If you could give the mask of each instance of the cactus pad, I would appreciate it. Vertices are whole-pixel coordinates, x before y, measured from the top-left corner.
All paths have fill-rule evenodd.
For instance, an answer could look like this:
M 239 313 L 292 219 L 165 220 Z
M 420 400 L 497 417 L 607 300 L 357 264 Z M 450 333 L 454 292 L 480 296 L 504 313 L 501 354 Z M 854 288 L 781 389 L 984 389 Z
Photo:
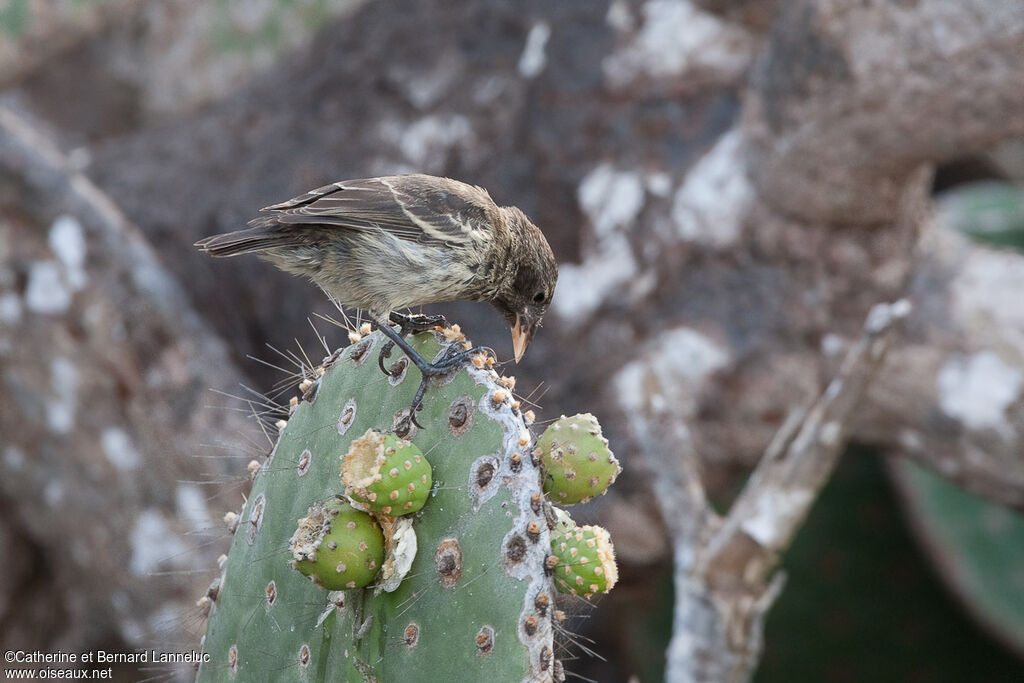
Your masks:
M 601 428 L 594 416 L 587 413 L 569 417 L 563 416 L 550 425 L 538 441 L 534 453 L 541 461 L 544 474 L 543 489 L 557 504 L 571 504 L 589 501 L 592 497 L 604 494 L 622 470 L 601 433 Z
M 211 610 L 203 648 L 211 659 L 200 666 L 198 681 L 331 681 L 552 680 L 558 670 L 553 639 L 556 590 L 545 563 L 551 547 L 538 468 L 530 457 L 533 439 L 509 387 L 483 359 L 430 384 L 415 426 L 409 418 L 409 407 L 420 380 L 419 370 L 402 356 L 392 356 L 388 374 L 382 374 L 377 362 L 384 336 L 374 332 L 335 355 L 299 385 L 303 398 L 295 402 L 270 455 L 257 467 L 248 501 L 236 520 L 238 525 Z M 368 430 L 393 434 L 396 441 L 410 441 L 432 461 L 434 487 L 419 512 L 395 518 L 380 516 L 392 538 L 381 573 L 368 587 L 326 593 L 289 567 L 289 543 L 298 522 L 317 501 L 332 500 L 343 491 L 338 462 Z M 445 342 L 462 343 L 438 332 L 408 338 L 415 349 L 429 360 L 438 356 Z
M 307 516 L 300 519 L 289 545 L 293 558 L 293 567 L 323 589 L 330 590 L 360 588 L 370 584 L 380 569 L 384 559 L 384 536 L 378 523 L 366 513 L 352 508 L 347 502 L 335 499 L 324 503 L 318 503 L 309 508 Z
M 361 438 L 354 440 L 348 452 L 342 457 L 341 476 L 346 488 L 346 494 L 360 506 L 369 511 L 396 516 L 414 513 L 423 507 L 431 490 L 432 472 L 430 464 L 416 445 L 392 434 L 385 434 L 370 428 Z

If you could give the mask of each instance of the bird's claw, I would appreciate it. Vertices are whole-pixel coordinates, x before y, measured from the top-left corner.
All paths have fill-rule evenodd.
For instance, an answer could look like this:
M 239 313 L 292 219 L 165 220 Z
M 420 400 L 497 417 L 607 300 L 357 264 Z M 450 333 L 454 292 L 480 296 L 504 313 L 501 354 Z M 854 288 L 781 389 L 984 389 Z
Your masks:
M 399 326 L 399 335 L 404 338 L 409 335 L 431 330 L 438 326 L 447 326 L 447 319 L 442 315 L 408 315 L 395 312 L 390 312 L 389 320 Z M 394 340 L 389 340 L 382 348 L 378 357 L 378 366 L 384 374 L 394 377 L 395 373 L 384 366 L 384 362 L 390 355 L 395 345 Z
M 438 371 L 437 374 L 446 374 L 461 367 L 463 364 L 471 360 L 473 355 L 483 352 L 490 352 L 490 349 L 480 346 L 473 347 L 469 349 L 460 350 L 458 344 L 451 344 L 445 350 L 442 355 L 430 366 Z
M 457 370 L 475 354 L 489 350 L 484 347 L 476 347 L 466 350 L 459 350 L 459 345 L 453 344 L 448 346 L 436 361 L 421 368 L 422 378 L 410 408 L 410 421 L 419 428 L 423 428 L 416 419 L 416 414 L 422 407 L 423 396 L 431 379 L 449 374 Z
M 474 347 L 467 350 L 460 350 L 460 344 L 449 344 L 434 363 L 429 363 L 409 345 L 404 336 L 387 325 L 382 324 L 378 327 L 390 339 L 382 348 L 378 358 L 378 364 L 383 373 L 391 377 L 397 376 L 384 366 L 384 361 L 389 357 L 394 347 L 398 346 L 421 372 L 421 381 L 410 408 L 409 417 L 412 424 L 419 428 L 423 428 L 416 419 L 416 413 L 420 410 L 425 392 L 431 379 L 449 374 L 459 368 L 475 354 L 489 350 L 484 347 Z M 410 316 L 403 316 L 392 313 L 391 320 L 402 326 L 403 330 L 407 328 L 412 329 L 407 323 Z M 441 316 L 421 316 L 414 322 L 418 324 L 428 320 L 432 325 L 444 320 Z
M 389 340 L 382 348 L 378 356 L 378 365 L 381 371 L 386 375 L 392 376 L 392 374 L 384 365 L 385 359 L 389 358 L 392 350 L 395 346 L 394 342 Z
M 417 394 L 410 407 L 409 416 L 410 422 L 419 429 L 424 429 L 424 427 L 420 424 L 416 418 L 416 415 L 422 407 L 423 394 L 425 390 L 426 381 L 424 380 L 417 391 Z

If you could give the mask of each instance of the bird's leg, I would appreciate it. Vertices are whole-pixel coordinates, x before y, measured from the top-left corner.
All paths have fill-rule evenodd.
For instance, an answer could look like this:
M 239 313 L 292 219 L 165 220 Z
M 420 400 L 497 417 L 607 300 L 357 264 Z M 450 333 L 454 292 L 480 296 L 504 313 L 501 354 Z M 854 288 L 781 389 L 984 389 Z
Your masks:
M 442 315 L 408 315 L 395 312 L 390 312 L 390 322 L 400 325 L 399 334 L 403 337 L 413 334 L 431 330 L 438 325 L 447 326 L 447 319 Z M 392 374 L 384 365 L 384 361 L 389 358 L 394 345 L 394 341 L 388 341 L 382 348 L 378 357 L 378 364 L 383 374 Z
M 430 363 L 414 350 L 402 336 L 388 325 L 379 325 L 380 330 L 391 340 L 383 347 L 378 360 L 381 368 L 386 374 L 392 374 L 383 368 L 383 359 L 390 356 L 391 349 L 397 345 L 421 372 L 422 378 L 413 400 L 410 410 L 410 420 L 419 428 L 423 428 L 416 420 L 416 413 L 421 406 L 423 397 L 430 379 L 448 374 L 457 369 L 470 359 L 472 355 L 485 351 L 485 347 L 474 347 L 470 349 L 453 352 L 455 345 L 450 345 L 437 361 Z
M 443 374 L 457 369 L 467 362 L 471 361 L 472 356 L 482 352 L 493 354 L 493 352 L 490 348 L 481 346 L 476 346 L 469 349 L 459 350 L 458 344 L 451 344 L 446 348 L 444 352 L 431 366 L 438 370 L 438 374 Z

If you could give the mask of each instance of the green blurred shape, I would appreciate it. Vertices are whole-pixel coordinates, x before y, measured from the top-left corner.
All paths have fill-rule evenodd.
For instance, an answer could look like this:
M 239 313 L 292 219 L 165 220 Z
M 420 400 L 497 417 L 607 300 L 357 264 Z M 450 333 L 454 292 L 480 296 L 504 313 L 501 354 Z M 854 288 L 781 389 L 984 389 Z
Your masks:
M 908 458 L 892 462 L 891 472 L 899 483 L 913 525 L 940 574 L 967 609 L 986 629 L 1020 654 L 1024 655 L 1024 516 L 1008 508 L 966 491 Z
M 969 235 L 978 242 L 1020 249 L 1024 249 L 1024 188 L 1008 183 L 990 181 L 961 185 L 943 194 L 941 204 L 946 219 L 952 227 Z
M 29 4 L 29 0 L 8 0 L 0 5 L 0 31 L 10 37 L 15 38 L 23 34 L 27 29 L 30 23 Z

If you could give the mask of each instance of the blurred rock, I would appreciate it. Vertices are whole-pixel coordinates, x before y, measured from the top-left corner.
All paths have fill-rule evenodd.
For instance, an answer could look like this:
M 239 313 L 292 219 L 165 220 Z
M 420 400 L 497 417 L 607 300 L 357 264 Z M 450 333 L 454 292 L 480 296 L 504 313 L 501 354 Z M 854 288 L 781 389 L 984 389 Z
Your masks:
M 219 521 L 226 507 L 238 505 L 245 461 L 259 450 L 253 423 L 242 414 L 209 406 L 223 402 L 211 397 L 210 390 L 235 391 L 241 376 L 222 343 L 189 305 L 177 283 L 159 263 L 141 234 L 90 181 L 69 168 L 67 160 L 32 125 L 0 108 L 0 374 L 4 396 L 0 412 L 0 544 L 5 550 L 0 579 L 0 640 L 23 650 L 83 652 L 101 647 L 191 649 L 197 643 L 201 621 L 194 604 L 217 571 L 215 559 L 227 534 Z
M 362 0 L 341 0 L 327 3 L 317 0 L 204 2 L 195 0 L 65 2 L 60 0 L 12 0 L 0 13 L 0 87 L 6 86 L 25 106 L 59 127 L 65 147 L 81 145 L 130 132 L 141 125 L 194 110 L 203 103 L 224 97 L 249 78 L 271 66 L 282 54 L 308 43 L 312 35 L 332 17 L 352 11 Z

